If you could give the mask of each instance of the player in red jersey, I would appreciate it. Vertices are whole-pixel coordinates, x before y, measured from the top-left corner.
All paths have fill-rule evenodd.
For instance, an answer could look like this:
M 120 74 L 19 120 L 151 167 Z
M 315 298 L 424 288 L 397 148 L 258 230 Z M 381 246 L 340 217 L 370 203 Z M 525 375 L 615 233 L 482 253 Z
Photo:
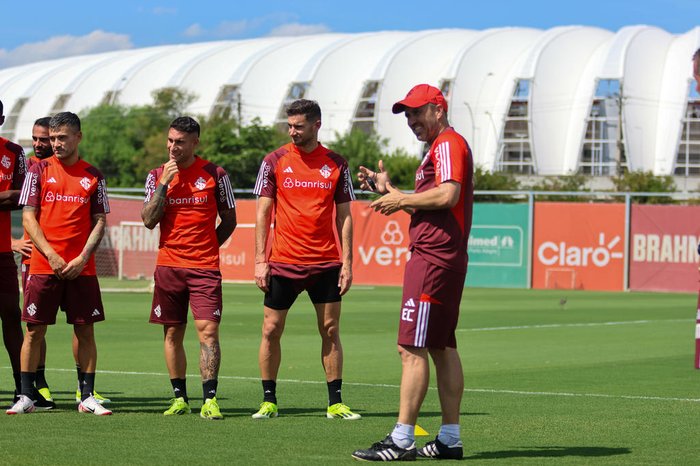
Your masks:
M 257 196 L 255 279 L 259 288 L 265 292 L 263 325 L 259 359 L 263 390 L 263 402 L 252 418 L 263 419 L 277 416 L 276 382 L 281 359 L 280 341 L 289 309 L 301 291 L 306 290 L 316 310 L 318 327 L 322 342 L 321 354 L 329 395 L 328 418 L 359 419 L 360 415 L 352 412 L 341 400 L 343 354 L 339 332 L 341 297 L 350 288 L 352 280 L 352 221 L 349 204 L 355 198 L 346 160 L 319 144 L 318 134 L 321 124 L 321 110 L 316 102 L 302 99 L 292 103 L 287 110 L 289 134 L 292 142 L 267 155 L 262 162 L 254 190 Z M 274 209 L 274 227 L 271 252 L 267 258 L 267 245 Z M 336 230 L 341 242 L 342 260 L 335 239 Z
M 199 415 L 206 419 L 223 419 L 216 399 L 221 353 L 219 343 L 219 327 L 222 311 L 221 275 L 219 265 L 219 248 L 233 232 L 236 226 L 235 201 L 229 178 L 225 170 L 195 155 L 195 149 L 199 142 L 200 125 L 191 117 L 179 117 L 172 122 L 169 128 L 167 140 L 169 159 L 165 164 L 149 173 L 146 182 L 145 204 L 142 210 L 142 218 L 146 227 L 153 230 L 160 223 L 160 238 L 156 269 L 154 275 L 155 285 L 150 322 L 164 325 L 164 352 L 174 394 L 171 405 L 164 415 L 179 415 L 191 412 L 186 387 L 186 356 L 183 344 L 187 323 L 188 304 L 190 304 L 200 343 L 200 369 L 203 391 L 203 404 Z M 217 213 L 221 220 L 217 227 Z
M 4 344 L 11 363 L 15 385 L 16 402 L 21 389 L 20 374 L 20 355 L 23 339 L 21 324 L 19 302 L 19 285 L 17 279 L 17 268 L 14 258 L 13 250 L 21 247 L 11 237 L 11 222 L 10 211 L 20 208 L 18 203 L 21 188 L 26 172 L 24 151 L 20 146 L 0 136 L 0 315 Z M 0 100 L 0 127 L 4 122 L 4 106 Z
M 410 460 L 418 456 L 442 459 L 462 459 L 463 453 L 459 424 L 459 415 L 464 382 L 461 362 L 456 347 L 455 333 L 467 267 L 467 244 L 471 226 L 473 198 L 473 163 L 470 148 L 462 136 L 449 126 L 447 115 L 447 103 L 439 89 L 424 83 L 413 88 L 404 99 L 392 106 L 393 113 L 405 113 L 409 127 L 420 141 L 426 142 L 431 147 L 416 171 L 415 192 L 411 194 L 401 192 L 392 185 L 381 161 L 376 172 L 361 166 L 358 176 L 362 188 L 385 194 L 370 205 L 386 216 L 403 209 L 412 215 L 409 230 L 412 255 L 406 266 L 399 329 L 398 347 L 402 360 L 402 373 L 398 421 L 392 433 L 368 449 L 354 451 L 352 456 L 360 460 L 377 461 Z M 414 433 L 416 420 L 427 390 L 429 378 L 429 355 L 435 364 L 442 418 L 442 424 L 438 436 L 418 451 L 415 446 Z
M 54 155 L 35 164 L 30 170 L 22 187 L 20 202 L 24 206 L 23 224 L 32 241 L 31 273 L 27 279 L 22 318 L 27 324 L 27 331 L 22 348 L 21 363 L 22 369 L 21 376 L 22 392 L 19 400 L 6 414 L 20 414 L 34 411 L 32 397 L 41 348 L 48 325 L 54 325 L 59 306 L 65 311 L 68 323 L 73 325 L 75 334 L 79 341 L 79 360 L 85 376 L 81 383 L 81 400 L 77 411 L 101 415 L 111 415 L 110 411 L 101 406 L 92 396 L 97 360 L 97 350 L 94 335 L 94 323 L 104 320 L 104 310 L 95 270 L 94 253 L 103 235 L 109 208 L 104 178 L 98 170 L 80 158 L 78 147 L 82 137 L 78 115 L 63 111 L 50 119 L 49 132 Z

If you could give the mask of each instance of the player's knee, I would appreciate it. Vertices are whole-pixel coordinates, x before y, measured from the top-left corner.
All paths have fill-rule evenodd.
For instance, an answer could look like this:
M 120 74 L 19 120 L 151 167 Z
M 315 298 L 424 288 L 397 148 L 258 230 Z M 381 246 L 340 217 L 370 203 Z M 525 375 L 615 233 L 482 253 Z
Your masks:
M 284 325 L 278 321 L 269 321 L 267 320 L 263 322 L 262 330 L 262 334 L 264 339 L 272 340 L 276 340 L 281 338 L 284 329 Z
M 339 338 L 339 326 L 337 321 L 333 321 L 331 322 L 327 322 L 322 325 L 319 330 L 321 334 L 322 338 L 332 340 Z

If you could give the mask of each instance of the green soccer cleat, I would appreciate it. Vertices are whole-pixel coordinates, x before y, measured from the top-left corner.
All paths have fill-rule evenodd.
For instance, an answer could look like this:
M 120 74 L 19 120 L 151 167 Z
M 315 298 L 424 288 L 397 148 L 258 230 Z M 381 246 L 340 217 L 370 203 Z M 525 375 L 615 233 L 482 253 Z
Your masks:
M 223 415 L 221 413 L 215 397 L 213 398 L 207 398 L 204 403 L 202 407 L 200 412 L 200 416 L 205 419 L 214 420 L 219 420 L 223 419 Z
M 48 402 L 52 402 L 54 401 L 52 397 L 51 393 L 48 387 L 46 387 L 38 389 L 39 394 Z
M 170 400 L 171 404 L 170 408 L 163 413 L 165 416 L 191 414 L 191 409 L 188 403 L 184 399 L 182 396 L 177 398 L 173 398 Z
M 327 410 L 327 418 L 331 419 L 335 419 L 356 420 L 361 419 L 361 415 L 352 412 L 348 406 L 342 403 L 336 403 L 336 404 L 329 406 Z
M 93 398 L 100 404 L 110 403 L 112 401 L 108 398 L 106 398 L 101 395 L 95 391 L 94 393 L 93 391 Z M 80 390 L 76 390 L 76 403 L 80 403 L 81 401 L 81 394 Z
M 271 402 L 263 402 L 260 406 L 259 410 L 251 416 L 254 419 L 266 419 L 278 417 L 278 409 L 276 404 Z

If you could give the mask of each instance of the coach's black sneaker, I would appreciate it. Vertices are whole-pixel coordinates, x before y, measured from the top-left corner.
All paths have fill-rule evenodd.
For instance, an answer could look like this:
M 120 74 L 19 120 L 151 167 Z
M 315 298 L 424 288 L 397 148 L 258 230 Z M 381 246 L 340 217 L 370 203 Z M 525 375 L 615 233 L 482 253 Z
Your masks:
M 413 442 L 408 448 L 404 449 L 397 446 L 393 441 L 391 435 L 387 435 L 385 439 L 379 442 L 373 444 L 370 448 L 362 450 L 357 450 L 352 454 L 352 458 L 363 461 L 416 461 L 416 448 Z
M 463 445 L 461 441 L 458 441 L 455 445 L 449 446 L 444 444 L 436 437 L 434 441 L 429 442 L 423 447 L 417 450 L 418 456 L 422 457 L 438 459 L 446 459 L 461 460 L 463 457 Z
M 33 400 L 34 404 L 35 410 L 40 411 L 52 410 L 56 408 L 56 404 L 52 401 L 46 400 L 43 396 L 39 395 L 36 400 Z

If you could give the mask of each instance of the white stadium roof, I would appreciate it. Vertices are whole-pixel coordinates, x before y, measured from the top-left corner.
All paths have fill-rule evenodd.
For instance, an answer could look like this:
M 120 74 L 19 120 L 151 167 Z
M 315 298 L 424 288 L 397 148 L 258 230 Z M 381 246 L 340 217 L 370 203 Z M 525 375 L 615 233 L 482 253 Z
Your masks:
M 448 97 L 450 122 L 466 137 L 473 149 L 476 163 L 488 169 L 543 175 L 561 175 L 579 172 L 607 176 L 624 165 L 633 170 L 650 170 L 657 174 L 700 175 L 700 100 L 692 82 L 691 55 L 700 45 L 700 26 L 678 36 L 650 26 L 630 26 L 614 32 L 582 25 L 548 29 L 502 28 L 483 30 L 447 29 L 413 32 L 391 31 L 354 34 L 328 34 L 292 37 L 277 37 L 164 46 L 64 58 L 0 70 L 0 98 L 5 106 L 6 122 L 0 134 L 28 146 L 34 119 L 66 109 L 79 113 L 106 101 L 135 106 L 152 102 L 152 91 L 166 87 L 179 87 L 197 96 L 186 111 L 193 115 L 208 115 L 229 107 L 247 123 L 257 116 L 266 124 L 276 123 L 285 104 L 299 96 L 319 101 L 323 112 L 322 140 L 329 141 L 354 127 L 376 130 L 381 137 L 389 139 L 391 149 L 401 147 L 417 155 L 423 149 L 406 126 L 404 117 L 391 114 L 391 106 L 416 83 L 429 83 L 441 87 Z

